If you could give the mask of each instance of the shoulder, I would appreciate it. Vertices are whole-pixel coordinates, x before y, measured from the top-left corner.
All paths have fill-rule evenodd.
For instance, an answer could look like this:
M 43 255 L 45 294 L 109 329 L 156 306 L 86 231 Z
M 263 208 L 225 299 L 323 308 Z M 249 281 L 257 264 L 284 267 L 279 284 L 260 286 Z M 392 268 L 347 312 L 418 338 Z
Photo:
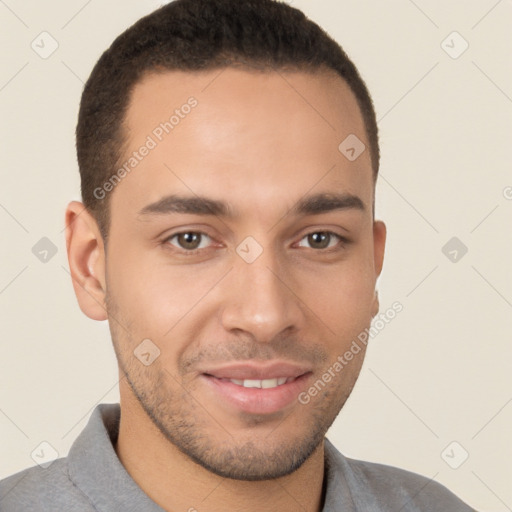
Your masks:
M 91 504 L 78 488 L 73 484 L 68 475 L 66 458 L 56 459 L 47 469 L 37 466 L 25 469 L 0 481 L 0 511 L 5 512 L 25 512 L 29 510 L 33 512 L 55 512 L 55 510 L 65 510 L 69 512 L 88 512 L 91 508 Z
M 351 459 L 343 456 L 330 442 L 326 441 L 327 460 L 331 466 L 330 471 L 340 478 L 342 474 L 349 488 L 356 510 L 374 510 L 412 512 L 474 512 L 474 509 L 467 505 L 453 493 L 432 478 L 428 478 L 415 473 L 387 465 Z
M 404 511 L 470 512 L 474 510 L 460 500 L 457 496 L 445 487 L 434 480 L 415 473 L 387 465 L 347 459 L 354 475 L 371 488 L 377 496 L 385 496 L 393 503 L 400 503 Z

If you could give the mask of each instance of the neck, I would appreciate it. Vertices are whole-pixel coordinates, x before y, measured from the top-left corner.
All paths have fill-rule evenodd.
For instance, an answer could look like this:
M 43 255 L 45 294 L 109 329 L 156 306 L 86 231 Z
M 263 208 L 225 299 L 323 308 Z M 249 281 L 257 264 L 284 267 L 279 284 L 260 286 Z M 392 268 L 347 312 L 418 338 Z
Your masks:
M 320 512 L 322 505 L 322 487 L 324 475 L 324 446 L 322 442 L 306 462 L 292 474 L 277 479 L 251 482 L 223 478 L 214 474 L 195 463 L 167 440 L 146 414 L 134 396 L 125 389 L 121 389 L 121 417 L 118 440 L 115 449 L 121 462 L 131 477 L 144 492 L 156 503 L 166 511 L 182 510 L 192 512 L 223 512 L 227 510 L 236 510 L 246 512 L 263 512 L 267 511 L 294 512 L 298 510 L 306 512 Z

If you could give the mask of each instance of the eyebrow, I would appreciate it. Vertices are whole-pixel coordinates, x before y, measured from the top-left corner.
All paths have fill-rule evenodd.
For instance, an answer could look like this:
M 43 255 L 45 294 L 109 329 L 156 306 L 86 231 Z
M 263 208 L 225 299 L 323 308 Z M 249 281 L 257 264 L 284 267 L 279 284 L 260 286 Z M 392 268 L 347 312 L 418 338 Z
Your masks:
M 297 216 L 304 215 L 312 215 L 324 213 L 335 210 L 356 210 L 365 211 L 365 207 L 363 201 L 357 196 L 350 194 L 321 193 L 301 198 L 293 208 L 290 213 Z
M 215 216 L 227 218 L 233 218 L 237 216 L 236 211 L 232 209 L 228 203 L 202 196 L 188 196 L 170 195 L 146 206 L 139 211 L 139 215 L 164 215 L 176 213 Z M 355 210 L 366 211 L 365 205 L 362 200 L 357 196 L 350 194 L 326 193 L 318 193 L 301 198 L 288 213 L 297 216 L 316 215 L 337 210 Z

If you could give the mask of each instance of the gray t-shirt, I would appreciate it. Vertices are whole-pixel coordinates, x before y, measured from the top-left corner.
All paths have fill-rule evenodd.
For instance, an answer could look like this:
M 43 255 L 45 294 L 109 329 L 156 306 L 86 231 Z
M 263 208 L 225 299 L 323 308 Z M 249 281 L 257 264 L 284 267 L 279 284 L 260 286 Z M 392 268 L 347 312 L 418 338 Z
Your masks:
M 23 470 L 0 481 L 0 511 L 5 512 L 131 512 L 163 512 L 161 508 L 146 495 L 125 470 L 118 458 L 113 447 L 118 435 L 120 415 L 120 404 L 100 404 L 94 410 L 87 425 L 72 445 L 67 457 L 58 459 L 45 468 L 37 466 Z M 388 466 L 353 460 L 345 457 L 326 439 L 325 444 L 326 492 L 323 512 L 421 512 L 469 512 L 473 510 L 440 484 L 416 474 Z

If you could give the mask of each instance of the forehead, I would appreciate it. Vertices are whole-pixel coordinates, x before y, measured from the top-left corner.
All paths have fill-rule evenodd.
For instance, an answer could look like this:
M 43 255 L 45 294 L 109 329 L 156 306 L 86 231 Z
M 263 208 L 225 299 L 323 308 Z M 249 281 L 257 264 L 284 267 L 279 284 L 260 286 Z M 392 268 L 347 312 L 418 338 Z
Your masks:
M 369 150 L 365 149 L 356 160 L 349 159 L 343 151 L 343 141 L 359 141 L 358 151 L 368 145 L 363 122 L 355 96 L 341 78 L 329 72 L 251 71 L 228 68 L 204 72 L 166 72 L 147 75 L 133 88 L 124 123 L 126 143 L 123 163 L 129 172 L 114 191 L 112 198 L 112 213 L 117 206 L 140 208 L 169 194 L 179 193 L 196 194 L 225 200 L 237 209 L 270 214 L 269 202 L 276 215 L 280 206 L 291 207 L 294 202 L 309 191 L 336 191 L 359 195 L 368 205 L 372 202 L 373 182 Z

